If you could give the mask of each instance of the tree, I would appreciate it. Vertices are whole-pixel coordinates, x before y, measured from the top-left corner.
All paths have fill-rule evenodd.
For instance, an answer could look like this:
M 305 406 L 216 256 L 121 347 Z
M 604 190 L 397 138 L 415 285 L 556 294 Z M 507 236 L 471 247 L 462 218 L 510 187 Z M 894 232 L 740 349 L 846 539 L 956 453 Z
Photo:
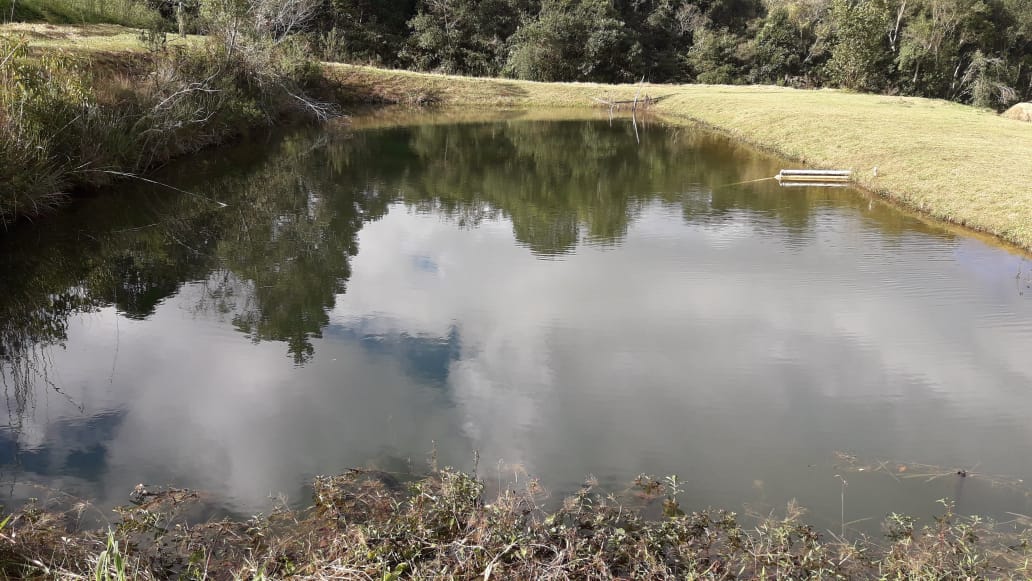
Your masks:
M 736 35 L 726 28 L 715 30 L 705 27 L 695 33 L 695 42 L 688 54 L 688 60 L 695 74 L 696 82 L 708 84 L 732 84 L 745 82 L 742 73 L 743 66 L 738 54 L 741 41 Z
M 506 42 L 515 31 L 522 20 L 527 17 L 532 5 L 528 0 L 423 0 L 418 13 L 409 23 L 412 33 L 407 53 L 417 69 L 486 76 L 499 74 L 506 60 L 507 47 Z
M 408 22 L 416 13 L 416 0 L 329 0 L 322 21 L 322 34 L 320 38 L 324 58 L 342 61 L 363 62 L 392 66 L 400 64 L 398 56 L 407 41 L 409 33 Z
M 1008 83 L 1009 71 L 1004 60 L 1000 58 L 986 56 L 981 50 L 977 50 L 972 56 L 971 61 L 961 79 L 962 94 L 970 98 L 972 104 L 979 107 L 1001 109 L 1012 104 L 1017 101 L 1018 93 Z
M 752 55 L 749 81 L 753 83 L 782 84 L 790 77 L 799 76 L 802 72 L 804 61 L 807 55 L 808 43 L 805 33 L 796 27 L 790 18 L 788 10 L 782 7 L 776 7 L 771 10 L 757 34 L 752 44 L 751 51 Z
M 687 0 L 616 0 L 614 4 L 621 20 L 625 23 L 641 46 L 642 73 L 649 80 L 655 82 L 685 82 L 690 80 L 690 72 L 684 57 L 692 43 L 692 32 L 703 17 L 698 7 Z
M 888 41 L 893 20 L 886 0 L 833 0 L 831 14 L 834 29 L 835 39 L 827 69 L 829 78 L 842 87 L 863 91 L 878 91 L 887 87 L 894 74 L 893 58 Z
M 643 67 L 641 46 L 608 0 L 545 0 L 538 18 L 517 31 L 511 42 L 511 51 L 506 68 L 507 73 L 518 78 L 545 81 L 575 81 L 622 82 L 634 80 Z

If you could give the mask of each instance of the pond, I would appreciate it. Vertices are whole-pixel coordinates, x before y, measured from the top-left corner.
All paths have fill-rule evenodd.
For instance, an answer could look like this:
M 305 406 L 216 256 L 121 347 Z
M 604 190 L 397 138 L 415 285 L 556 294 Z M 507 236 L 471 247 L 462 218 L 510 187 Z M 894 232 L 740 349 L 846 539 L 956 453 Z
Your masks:
M 491 488 L 521 486 L 534 477 L 558 499 L 591 476 L 609 490 L 622 491 L 639 473 L 680 476 L 686 509 L 714 506 L 764 514 L 797 500 L 819 527 L 871 530 L 892 510 L 926 517 L 941 510 L 936 500 L 952 498 L 961 512 L 998 516 L 1032 511 L 1032 308 L 1032 262 L 1022 255 L 908 214 L 849 188 L 782 188 L 770 178 L 786 163 L 706 131 L 621 118 L 551 119 L 546 115 L 379 114 L 345 125 L 266 136 L 170 166 L 151 183 L 122 186 L 76 203 L 56 216 L 19 226 L 0 240 L 0 343 L 6 424 L 0 432 L 4 503 L 71 494 L 105 507 L 124 503 L 136 483 L 173 484 L 203 490 L 223 510 L 243 515 L 269 511 L 275 495 L 304 505 L 311 476 L 363 466 L 419 474 L 434 454 L 438 463 L 476 471 Z

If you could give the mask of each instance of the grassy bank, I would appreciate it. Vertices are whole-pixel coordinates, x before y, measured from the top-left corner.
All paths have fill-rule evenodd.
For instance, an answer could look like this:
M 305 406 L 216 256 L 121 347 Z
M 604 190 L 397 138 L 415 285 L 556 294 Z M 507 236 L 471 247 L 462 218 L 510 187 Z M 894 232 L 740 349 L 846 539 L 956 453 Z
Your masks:
M 63 24 L 78 25 L 107 23 L 138 27 L 148 27 L 160 19 L 160 13 L 144 4 L 131 0 L 0 0 L 0 22 L 46 22 L 54 24 Z
M 0 226 L 49 211 L 73 191 L 103 185 L 117 178 L 140 174 L 168 160 L 234 138 L 257 126 L 269 125 L 287 114 L 322 115 L 328 110 L 303 95 L 318 72 L 296 41 L 274 42 L 267 35 L 240 19 L 214 24 L 208 37 L 172 38 L 109 24 L 73 27 L 23 23 L 0 25 Z
M 674 477 L 659 481 L 641 475 L 626 492 L 616 496 L 598 490 L 591 481 L 553 510 L 541 508 L 546 493 L 532 481 L 526 488 L 486 498 L 483 483 L 470 475 L 445 469 L 405 484 L 389 473 L 359 470 L 314 480 L 313 507 L 299 511 L 280 509 L 268 517 L 192 524 L 184 517 L 199 500 L 198 494 L 183 490 L 147 490 L 141 485 L 129 495 L 135 504 L 115 510 L 120 517 L 106 528 L 81 528 L 89 504 L 78 503 L 64 510 L 32 505 L 9 516 L 0 532 L 0 571 L 7 578 L 180 579 L 610 579 L 938 579 L 1027 578 L 1029 549 L 1027 530 L 1004 535 L 982 521 L 958 518 L 950 509 L 923 528 L 907 517 L 892 514 L 885 523 L 885 537 L 846 539 L 808 527 L 797 508 L 747 524 L 734 513 L 712 510 L 687 514 L 679 506 L 680 485 Z
M 152 51 L 141 38 L 140 30 L 116 24 L 89 24 L 73 26 L 58 26 L 42 23 L 16 22 L 18 23 L 0 24 L 0 35 L 22 39 L 30 50 L 37 54 L 46 51 L 66 50 L 84 57 L 92 57 L 97 58 L 105 56 L 146 55 Z M 169 33 L 165 42 L 165 47 L 199 48 L 203 43 L 203 37 L 196 35 L 189 35 L 184 38 Z
M 861 186 L 930 216 L 992 235 L 1027 250 L 1032 250 L 1032 125 L 1000 117 L 992 112 L 938 100 L 858 94 L 832 90 L 810 91 L 768 86 L 644 85 L 601 85 L 578 83 L 544 83 L 434 75 L 337 64 L 324 65 L 325 74 L 343 96 L 379 102 L 435 104 L 495 108 L 560 107 L 598 107 L 594 99 L 632 100 L 639 91 L 661 100 L 651 109 L 674 123 L 698 122 L 812 167 L 854 169 Z
M 485 108 L 546 108 L 585 109 L 599 106 L 595 99 L 632 100 L 639 90 L 661 100 L 651 109 L 673 123 L 703 123 L 749 143 L 812 166 L 855 169 L 859 185 L 927 215 L 989 234 L 1030 251 L 1032 246 L 1032 125 L 1001 117 L 986 111 L 943 101 L 858 94 L 830 90 L 810 91 L 766 86 L 644 85 L 604 85 L 573 83 L 543 83 L 435 75 L 326 63 L 322 70 L 324 89 L 342 101 L 449 105 Z M 137 106 L 137 118 L 169 95 L 197 80 L 182 76 L 183 67 L 168 64 L 168 58 L 149 51 L 135 30 L 114 25 L 58 26 L 39 24 L 0 25 L 0 38 L 23 40 L 28 54 L 73 55 L 81 60 L 58 73 L 63 78 L 71 68 L 79 71 L 74 84 L 90 89 L 97 111 L 124 109 L 127 101 Z M 179 136 L 168 140 L 176 146 L 146 157 L 149 164 L 226 139 L 251 126 L 268 122 L 277 112 L 268 110 L 269 99 L 256 100 L 241 92 L 265 83 L 238 78 L 232 84 L 235 95 L 218 101 L 224 113 L 236 108 L 237 115 L 222 115 L 216 124 L 206 116 L 179 119 Z M 21 195 L 42 202 L 5 210 L 7 218 L 16 213 L 32 213 L 57 197 L 44 194 L 90 184 L 107 174 L 95 172 L 63 175 L 56 185 L 39 184 L 39 195 Z M 175 53 L 201 54 L 207 44 L 203 38 L 169 39 Z M 168 77 L 154 74 L 161 66 L 180 74 L 176 82 L 157 89 L 155 84 L 140 82 Z M 109 161 L 105 169 L 139 171 L 148 165 L 125 160 Z M 66 153 L 60 165 L 75 169 L 84 160 Z M 276 106 L 297 106 L 288 97 Z M 146 122 L 134 126 L 143 132 L 151 129 Z M 195 91 L 186 93 L 193 99 L 203 96 Z M 31 175 L 47 176 L 37 168 Z M 96 170 L 99 162 L 88 160 Z M 266 111 L 258 111 L 259 100 Z

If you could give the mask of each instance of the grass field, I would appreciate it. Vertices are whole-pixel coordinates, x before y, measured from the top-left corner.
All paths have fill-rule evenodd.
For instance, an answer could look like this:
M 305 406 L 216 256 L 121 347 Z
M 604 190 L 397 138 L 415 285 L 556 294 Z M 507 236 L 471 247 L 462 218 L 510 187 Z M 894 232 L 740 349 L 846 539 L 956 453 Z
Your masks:
M 1027 250 L 1032 250 L 1032 124 L 1006 119 L 988 111 L 939 100 L 858 94 L 832 90 L 816 91 L 764 86 L 648 85 L 604 85 L 573 83 L 541 83 L 425 74 L 328 63 L 325 74 L 341 88 L 341 93 L 387 102 L 429 103 L 491 108 L 566 107 L 598 107 L 596 100 L 632 100 L 638 92 L 660 99 L 652 111 L 673 122 L 698 122 L 812 167 L 854 170 L 861 186 L 931 216 L 989 234 Z
M 140 37 L 139 30 L 121 25 L 104 23 L 70 26 L 41 23 L 9 23 L 0 25 L 0 35 L 7 35 L 24 38 L 32 49 L 64 49 L 81 52 L 146 52 L 147 47 Z M 195 42 L 199 42 L 202 37 L 193 35 L 182 38 L 175 34 L 167 34 L 167 45 L 172 46 Z

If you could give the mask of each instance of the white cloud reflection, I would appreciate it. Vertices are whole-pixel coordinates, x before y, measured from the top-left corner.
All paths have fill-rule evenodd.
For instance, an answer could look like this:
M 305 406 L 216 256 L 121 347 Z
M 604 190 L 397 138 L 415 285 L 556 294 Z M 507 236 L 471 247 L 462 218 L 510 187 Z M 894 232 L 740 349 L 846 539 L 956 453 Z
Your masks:
M 146 321 L 117 320 L 111 309 L 76 318 L 65 351 L 54 352 L 54 368 L 63 391 L 86 412 L 51 394 L 30 416 L 20 444 L 62 477 L 47 481 L 57 488 L 81 489 L 107 503 L 120 502 L 136 482 L 173 482 L 209 490 L 243 513 L 267 509 L 268 495 L 283 492 L 297 499 L 308 476 L 370 463 L 396 469 L 422 461 L 435 442 L 447 462 L 467 464 L 476 447 L 490 476 L 496 463 L 520 464 L 549 483 L 564 487 L 588 474 L 623 483 L 638 472 L 681 473 L 695 504 L 735 504 L 749 499 L 779 502 L 797 494 L 810 506 L 833 506 L 839 490 L 829 482 L 805 483 L 808 465 L 825 463 L 836 448 L 884 458 L 908 458 L 1032 476 L 1032 463 L 1012 447 L 1032 441 L 1032 303 L 958 255 L 1003 263 L 1014 258 L 967 240 L 956 245 L 914 234 L 889 240 L 845 211 L 818 213 L 811 234 L 791 234 L 769 219 L 743 212 L 721 225 L 686 225 L 678 210 L 655 204 L 645 209 L 620 247 L 584 247 L 560 260 L 540 260 L 514 242 L 510 223 L 503 219 L 462 230 L 437 216 L 394 207 L 386 217 L 363 227 L 347 294 L 339 297 L 312 363 L 294 368 L 279 342 L 249 343 L 223 318 L 198 310 L 203 285 L 189 285 Z M 97 475 L 76 471 L 68 456 L 89 448 L 70 427 L 102 413 L 113 422 Z M 868 485 L 885 497 L 869 499 L 872 514 L 902 500 L 908 492 L 883 493 L 887 480 Z

